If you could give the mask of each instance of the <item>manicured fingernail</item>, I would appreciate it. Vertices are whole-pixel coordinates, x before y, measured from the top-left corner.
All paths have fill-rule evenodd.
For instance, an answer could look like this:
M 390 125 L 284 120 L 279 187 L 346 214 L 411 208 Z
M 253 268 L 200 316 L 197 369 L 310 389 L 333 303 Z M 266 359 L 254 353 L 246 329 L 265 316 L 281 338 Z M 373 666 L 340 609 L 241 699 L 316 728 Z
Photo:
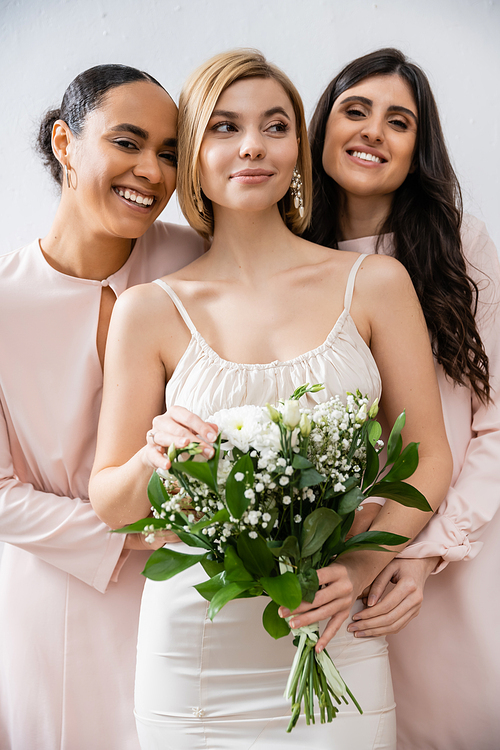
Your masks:
M 358 626 L 354 625 L 355 624 L 350 624 L 347 629 L 350 632 L 355 632 L 359 630 Z
M 316 653 L 318 654 L 322 652 L 324 648 L 323 644 L 322 645 L 316 646 Z
M 377 598 L 375 595 L 371 594 L 372 595 L 369 595 L 367 602 L 367 606 L 370 607 L 376 604 Z
M 287 608 L 283 607 L 279 607 L 278 613 L 280 617 L 285 618 L 290 616 L 290 612 Z
M 355 621 L 359 620 L 360 618 L 361 617 L 357 614 L 355 614 L 354 616 L 353 614 L 352 620 Z
M 290 628 L 295 629 L 297 629 L 301 627 L 301 623 L 300 619 L 294 619 L 295 620 L 291 620 L 289 623 Z
M 210 442 L 214 442 L 216 438 L 217 437 L 215 433 L 211 432 L 210 432 L 208 433 L 207 434 L 207 438 Z
M 355 638 L 361 638 L 366 636 L 364 635 L 366 635 L 364 631 L 357 631 L 359 632 L 355 632 L 354 635 Z
M 204 455 L 210 458 L 214 455 L 214 450 L 211 448 L 205 448 L 203 451 Z

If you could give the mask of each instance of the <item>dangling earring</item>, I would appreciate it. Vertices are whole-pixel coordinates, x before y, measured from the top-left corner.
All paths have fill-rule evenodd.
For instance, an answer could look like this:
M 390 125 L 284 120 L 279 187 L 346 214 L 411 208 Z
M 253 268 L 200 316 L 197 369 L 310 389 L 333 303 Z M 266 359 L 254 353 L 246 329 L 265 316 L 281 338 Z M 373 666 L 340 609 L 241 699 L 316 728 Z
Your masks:
M 64 168 L 66 179 L 68 189 L 69 188 L 71 188 L 71 184 L 70 180 L 69 171 L 66 164 L 65 166 L 64 164 Z
M 299 210 L 299 214 L 301 218 L 304 216 L 304 210 L 302 192 L 302 181 L 300 173 L 295 166 L 293 173 L 290 189 L 294 204 L 295 208 Z

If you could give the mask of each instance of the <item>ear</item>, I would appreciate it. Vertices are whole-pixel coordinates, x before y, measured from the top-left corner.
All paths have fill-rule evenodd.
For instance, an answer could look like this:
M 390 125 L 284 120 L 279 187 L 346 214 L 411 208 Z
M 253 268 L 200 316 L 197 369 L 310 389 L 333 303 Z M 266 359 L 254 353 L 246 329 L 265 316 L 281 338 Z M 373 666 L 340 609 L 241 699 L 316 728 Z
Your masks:
M 52 137 L 52 148 L 55 156 L 62 165 L 67 165 L 69 154 L 71 150 L 71 144 L 73 139 L 73 135 L 67 123 L 62 120 L 58 120 L 53 124 Z

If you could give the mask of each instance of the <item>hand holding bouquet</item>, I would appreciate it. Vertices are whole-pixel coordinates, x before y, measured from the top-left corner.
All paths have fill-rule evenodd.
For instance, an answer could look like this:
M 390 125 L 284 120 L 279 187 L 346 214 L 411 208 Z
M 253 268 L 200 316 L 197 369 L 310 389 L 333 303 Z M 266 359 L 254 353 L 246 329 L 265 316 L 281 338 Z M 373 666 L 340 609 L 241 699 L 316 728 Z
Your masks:
M 323 385 L 301 385 L 286 402 L 265 407 L 245 406 L 220 411 L 209 419 L 221 429 L 212 459 L 203 461 L 197 442 L 181 449 L 169 447 L 170 471 L 154 474 L 147 489 L 154 515 L 120 530 L 124 533 L 143 533 L 148 537 L 161 529 L 173 530 L 196 554 L 185 554 L 166 547 L 151 554 L 143 574 L 155 580 L 165 580 L 200 562 L 210 579 L 195 587 L 210 603 L 208 613 L 211 620 L 231 599 L 265 595 L 271 599 L 263 614 L 263 626 L 275 639 L 290 634 L 289 625 L 277 613 L 281 605 L 293 612 L 303 600 L 312 603 L 319 586 L 317 570 L 349 551 L 361 549 L 379 550 L 408 541 L 406 537 L 379 531 L 370 531 L 347 538 L 357 509 L 368 496 L 382 496 L 421 510 L 432 510 L 419 490 L 404 482 L 418 466 L 418 445 L 412 442 L 403 451 L 401 433 L 405 419 L 404 412 L 396 421 L 388 440 L 386 465 L 380 471 L 379 462 L 381 427 L 375 419 L 377 407 L 359 393 L 347 395 L 345 404 L 336 396 L 310 409 L 300 408 L 299 400 L 305 393 L 321 391 Z M 331 721 L 347 696 L 361 709 L 326 652 L 315 653 L 319 625 L 294 629 L 296 652 L 284 696 L 291 699 L 292 711 L 288 732 L 296 725 L 303 704 L 307 723 L 314 722 L 314 694 L 319 702 L 321 722 Z

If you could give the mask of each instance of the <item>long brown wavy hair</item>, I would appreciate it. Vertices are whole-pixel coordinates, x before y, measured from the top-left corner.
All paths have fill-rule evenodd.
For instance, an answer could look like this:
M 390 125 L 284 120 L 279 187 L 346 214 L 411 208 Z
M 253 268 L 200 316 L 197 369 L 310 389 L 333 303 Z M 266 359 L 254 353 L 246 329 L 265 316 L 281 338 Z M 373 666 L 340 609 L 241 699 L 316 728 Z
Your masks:
M 327 122 L 334 102 L 345 91 L 366 78 L 375 75 L 398 75 L 410 86 L 417 106 L 418 127 L 413 169 L 395 193 L 390 213 L 380 231 L 377 250 L 383 233 L 393 233 L 394 255 L 407 268 L 417 293 L 431 336 L 434 356 L 450 379 L 461 385 L 469 385 L 483 403 L 490 401 L 489 362 L 475 321 L 478 299 L 478 287 L 467 271 L 460 233 L 463 211 L 460 187 L 447 153 L 437 107 L 429 82 L 424 72 L 397 49 L 385 48 L 356 59 L 345 67 L 329 84 L 319 100 L 309 128 L 313 167 L 313 202 L 312 221 L 306 238 L 328 247 L 337 248 L 341 238 L 340 216 L 344 198 L 342 188 L 324 171 L 322 160 Z

